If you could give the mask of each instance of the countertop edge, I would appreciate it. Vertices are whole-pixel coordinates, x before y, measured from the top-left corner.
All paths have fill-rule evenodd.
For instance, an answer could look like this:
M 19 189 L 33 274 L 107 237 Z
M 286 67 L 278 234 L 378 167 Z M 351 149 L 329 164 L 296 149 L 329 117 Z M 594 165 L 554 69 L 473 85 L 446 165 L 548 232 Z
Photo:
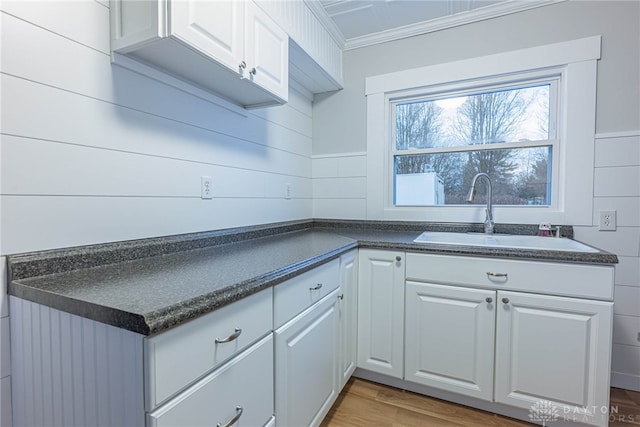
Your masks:
M 41 277 L 42 269 L 31 270 L 35 275 L 13 277 L 11 267 L 9 273 L 8 293 L 13 296 L 44 305 L 75 315 L 149 336 L 163 332 L 303 273 L 332 260 L 353 249 L 362 248 L 395 250 L 445 255 L 495 258 L 582 264 L 613 265 L 619 261 L 616 255 L 603 251 L 595 253 L 581 253 L 519 249 L 475 247 L 471 246 L 414 243 L 409 238 L 414 229 L 395 230 L 387 228 L 379 229 L 371 228 L 368 223 L 362 227 L 346 227 L 344 222 L 317 221 L 315 225 L 311 222 L 294 221 L 290 223 L 283 223 L 274 230 L 256 226 L 254 231 L 240 233 L 247 241 L 254 237 L 268 237 L 296 231 L 322 231 L 349 239 L 349 243 L 341 244 L 329 250 L 280 268 L 177 303 L 168 305 L 158 310 L 144 313 L 129 312 L 90 301 L 78 300 L 72 297 L 30 286 L 21 281 L 35 277 Z M 83 256 L 78 247 L 65 250 L 44 252 L 44 263 L 49 264 L 56 259 L 63 259 L 61 253 L 70 252 L 71 258 Z M 13 261 L 30 263 L 37 262 L 41 252 L 6 256 L 10 266 Z M 224 234 L 223 243 L 237 242 L 240 237 Z M 100 245 L 95 245 L 90 251 L 101 251 Z M 211 243 L 211 235 L 207 234 L 206 240 Z M 155 247 L 157 243 L 155 238 L 151 244 Z M 170 237 L 171 244 L 177 243 Z M 23 274 L 32 267 L 22 270 Z M 47 276 L 57 274 L 49 272 Z
M 149 329 L 148 335 L 154 335 L 211 312 L 267 288 L 272 287 L 321 265 L 338 258 L 343 254 L 358 247 L 358 242 L 353 242 L 285 267 L 245 281 L 237 283 L 214 292 L 206 294 L 174 306 L 170 306 L 144 315 L 144 320 Z M 181 314 L 176 316 L 175 311 L 177 306 L 189 305 L 187 308 L 182 308 Z
M 168 330 L 265 289 L 274 286 L 323 264 L 338 258 L 343 254 L 358 247 L 358 241 L 354 241 L 284 267 L 223 288 L 149 313 L 137 314 L 90 302 L 78 300 L 21 283 L 20 279 L 10 281 L 8 285 L 8 294 L 12 296 L 50 307 L 67 313 L 103 323 L 147 336 L 151 336 Z

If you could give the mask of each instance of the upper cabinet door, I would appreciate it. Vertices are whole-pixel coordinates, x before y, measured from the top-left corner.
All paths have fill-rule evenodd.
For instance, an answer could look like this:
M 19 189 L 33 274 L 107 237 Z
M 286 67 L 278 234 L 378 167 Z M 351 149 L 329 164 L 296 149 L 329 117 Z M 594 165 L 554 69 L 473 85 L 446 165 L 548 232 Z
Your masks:
M 198 50 L 205 55 L 214 58 L 220 63 L 235 71 L 240 71 L 240 65 L 244 59 L 244 44 L 243 37 L 244 33 L 245 7 L 245 1 L 231 1 L 182 0 L 170 2 L 171 13 L 170 28 L 171 35 Z
M 264 12 L 252 2 L 246 2 L 245 15 L 245 60 L 247 65 L 246 76 L 257 84 L 286 101 L 288 97 L 288 35 Z

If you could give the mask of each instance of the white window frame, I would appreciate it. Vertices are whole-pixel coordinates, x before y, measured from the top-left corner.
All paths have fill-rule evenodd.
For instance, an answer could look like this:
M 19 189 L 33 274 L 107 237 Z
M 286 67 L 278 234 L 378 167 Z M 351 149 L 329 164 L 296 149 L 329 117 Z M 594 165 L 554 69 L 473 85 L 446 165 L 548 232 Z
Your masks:
M 392 129 L 391 116 L 391 101 L 401 94 L 418 93 L 430 93 L 447 88 L 471 88 L 473 84 L 486 85 L 488 81 L 508 83 L 533 76 L 560 76 L 556 133 L 557 142 L 553 150 L 553 185 L 551 206 L 494 206 L 494 217 L 497 223 L 535 223 L 546 221 L 560 224 L 587 225 L 592 224 L 597 61 L 600 57 L 601 36 L 587 38 L 402 71 L 367 78 L 365 91 L 367 98 L 367 213 L 368 219 L 462 222 L 484 222 L 484 206 L 393 206 L 393 170 L 390 165 Z
M 433 154 L 487 150 L 530 148 L 551 146 L 552 150 L 551 166 L 552 170 L 551 199 L 550 208 L 558 207 L 557 160 L 559 155 L 558 122 L 558 92 L 562 76 L 562 69 L 517 74 L 510 81 L 502 77 L 492 80 L 483 80 L 481 84 L 475 83 L 469 87 L 469 83 L 447 85 L 431 88 L 427 91 L 412 89 L 385 96 L 390 106 L 389 126 L 390 132 L 388 136 L 389 149 L 386 153 L 386 179 L 390 193 L 384 200 L 392 200 L 387 205 L 389 209 L 406 207 L 403 205 L 393 205 L 394 180 L 394 157 L 421 154 Z M 455 96 L 461 96 L 523 86 L 534 86 L 538 84 L 549 84 L 549 133 L 550 137 L 546 140 L 532 141 L 517 141 L 491 144 L 471 145 L 457 145 L 450 147 L 438 147 L 421 149 L 401 150 L 396 150 L 395 106 L 406 102 L 417 101 L 426 101 Z M 436 205 L 442 207 L 448 205 Z

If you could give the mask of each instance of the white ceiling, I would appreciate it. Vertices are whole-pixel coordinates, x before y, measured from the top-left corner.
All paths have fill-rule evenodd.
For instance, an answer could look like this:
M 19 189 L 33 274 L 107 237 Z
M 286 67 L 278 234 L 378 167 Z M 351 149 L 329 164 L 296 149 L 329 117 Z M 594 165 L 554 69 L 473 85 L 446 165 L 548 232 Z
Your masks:
M 345 43 L 345 49 L 355 48 L 442 29 L 516 12 L 557 2 L 561 0 L 395 0 L 320 0 L 320 4 L 337 29 Z

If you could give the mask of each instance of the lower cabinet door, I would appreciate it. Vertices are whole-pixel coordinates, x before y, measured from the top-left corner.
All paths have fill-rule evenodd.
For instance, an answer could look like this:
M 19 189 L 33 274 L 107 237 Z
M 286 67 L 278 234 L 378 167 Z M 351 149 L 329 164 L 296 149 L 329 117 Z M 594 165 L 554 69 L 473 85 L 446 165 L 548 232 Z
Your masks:
M 274 399 L 273 390 L 273 338 L 271 334 L 266 337 L 213 372 L 176 397 L 147 416 L 147 425 L 160 427 L 169 426 L 229 426 L 234 425 L 243 426 L 263 426 L 273 418 Z
M 495 291 L 406 281 L 406 307 L 405 380 L 489 401 L 493 399 L 493 385 L 495 310 Z
M 596 425 L 607 425 L 609 394 L 610 353 L 613 303 L 607 302 L 499 291 L 498 295 L 497 310 L 495 401 L 556 416 L 561 419 Z
M 350 378 L 355 370 L 357 359 L 357 257 L 357 251 L 353 251 L 341 256 L 340 261 L 340 282 L 339 315 L 339 386 L 341 390 Z
M 276 425 L 286 427 L 318 426 L 338 396 L 338 383 L 337 354 L 338 347 L 337 330 L 338 313 L 337 309 L 338 291 L 336 290 L 315 305 L 275 331 L 275 351 Z

